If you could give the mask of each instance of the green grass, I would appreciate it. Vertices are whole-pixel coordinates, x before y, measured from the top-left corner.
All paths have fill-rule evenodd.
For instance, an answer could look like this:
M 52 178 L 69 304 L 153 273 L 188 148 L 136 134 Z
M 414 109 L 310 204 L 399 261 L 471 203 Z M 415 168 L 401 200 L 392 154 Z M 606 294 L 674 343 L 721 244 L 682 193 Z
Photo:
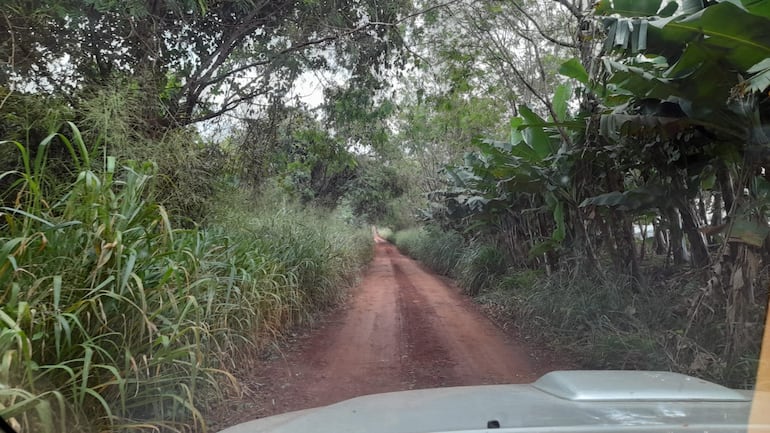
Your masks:
M 425 228 L 412 228 L 396 232 L 392 237 L 394 242 L 401 251 L 419 260 L 437 272 L 457 279 L 458 284 L 467 294 L 476 295 L 494 287 L 499 279 L 505 274 L 508 268 L 504 254 L 497 247 L 477 241 L 466 242 L 459 233 L 443 231 L 435 226 Z
M 426 228 L 413 228 L 400 231 L 394 235 L 395 244 L 400 250 L 424 263 L 432 269 L 444 275 L 455 276 L 456 269 L 462 257 L 465 246 L 465 242 L 461 235 L 455 232 L 446 232 L 434 227 Z
M 13 181 L 0 214 L 0 416 L 19 424 L 24 431 L 206 431 L 204 412 L 209 403 L 240 390 L 229 369 L 288 327 L 308 320 L 315 312 L 339 300 L 345 288 L 353 282 L 360 267 L 372 257 L 370 229 L 350 227 L 334 215 L 279 203 L 250 207 L 244 194 L 233 191 L 207 228 L 177 229 L 172 224 L 172 216 L 153 199 L 153 164 L 119 166 L 112 157 L 95 163 L 73 124 L 70 139 L 62 135 L 51 136 L 34 151 L 18 143 L 2 142 L 5 152 L 15 146 L 22 154 L 24 169 L 2 174 Z M 76 174 L 72 183 L 53 189 L 46 178 L 46 148 L 55 144 L 68 147 Z
M 456 273 L 459 286 L 463 288 L 467 294 L 475 296 L 488 290 L 494 287 L 499 279 L 507 272 L 507 266 L 505 256 L 499 249 L 493 246 L 477 242 L 474 242 L 463 249 L 463 253 L 457 267 Z

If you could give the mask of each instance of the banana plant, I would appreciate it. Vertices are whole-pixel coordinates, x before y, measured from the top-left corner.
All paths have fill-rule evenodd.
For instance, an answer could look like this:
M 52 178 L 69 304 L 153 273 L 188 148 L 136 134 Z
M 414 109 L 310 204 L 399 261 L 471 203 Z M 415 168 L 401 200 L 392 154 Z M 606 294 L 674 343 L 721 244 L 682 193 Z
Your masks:
M 602 76 L 590 83 L 603 104 L 600 133 L 604 140 L 620 149 L 619 154 L 625 163 L 637 167 L 656 167 L 647 171 L 648 184 L 633 191 L 614 191 L 584 200 L 584 206 L 624 207 L 640 211 L 647 206 L 663 206 L 668 198 L 684 217 L 690 211 L 693 195 L 709 189 L 701 184 L 715 167 L 722 167 L 721 195 L 735 197 L 728 206 L 726 200 L 727 224 L 707 228 L 710 233 L 725 232 L 725 243 L 717 265 L 710 268 L 710 293 L 729 293 L 723 302 L 730 342 L 724 352 L 729 357 L 737 356 L 745 345 L 746 304 L 752 302 L 759 255 L 770 234 L 765 177 L 770 167 L 770 140 L 767 133 L 770 116 L 770 32 L 770 0 L 683 1 L 675 8 L 658 1 L 607 0 L 600 3 L 596 10 L 607 32 Z M 688 235 L 692 245 L 700 236 L 691 220 Z M 659 191 L 653 193 L 649 187 L 653 181 L 661 185 Z M 640 193 L 649 193 L 646 200 L 639 200 Z
M 699 185 L 716 165 L 751 166 L 765 160 L 769 141 L 764 131 L 768 116 L 767 95 L 763 93 L 770 85 L 770 34 L 766 30 L 770 24 L 770 2 L 763 0 L 720 1 L 706 7 L 701 1 L 687 1 L 679 4 L 657 0 L 607 0 L 599 3 L 595 10 L 607 33 L 601 65 L 604 73 L 591 79 L 578 61 L 573 60 L 563 64 L 560 73 L 575 79 L 596 95 L 602 106 L 598 131 L 620 166 L 644 168 L 647 181 L 631 190 L 613 191 L 583 200 L 582 206 L 598 206 L 642 212 L 651 206 L 662 208 L 672 206 L 689 215 L 689 203 L 701 189 Z M 695 225 L 690 224 L 690 241 L 701 245 Z M 702 244 L 702 259 L 701 264 L 708 260 Z
M 563 138 L 566 130 L 571 134 L 583 127 L 582 123 L 574 121 L 568 114 L 568 101 L 572 94 L 572 88 L 564 83 L 555 90 L 552 102 L 556 118 L 551 117 L 545 120 L 525 105 L 518 107 L 520 115 L 510 120 L 510 138 L 507 142 L 479 138 L 474 144 L 477 150 L 466 154 L 464 165 L 446 168 L 449 179 L 449 188 L 439 194 L 444 200 L 452 218 L 482 218 L 520 208 L 524 201 L 528 208 L 545 211 L 551 215 L 551 233 L 541 234 L 540 239 L 534 239 L 530 255 L 535 256 L 557 248 L 567 237 L 567 208 L 578 205 L 571 187 L 569 173 L 572 155 Z

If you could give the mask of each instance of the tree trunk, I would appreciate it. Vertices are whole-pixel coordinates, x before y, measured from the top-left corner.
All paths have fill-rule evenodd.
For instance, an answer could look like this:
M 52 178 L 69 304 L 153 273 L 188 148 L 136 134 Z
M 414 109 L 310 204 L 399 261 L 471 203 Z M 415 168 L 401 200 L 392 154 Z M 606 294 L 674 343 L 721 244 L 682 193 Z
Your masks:
M 633 233 L 633 222 L 626 212 L 611 209 L 609 221 L 610 229 L 614 242 L 613 255 L 617 267 L 621 273 L 628 274 L 638 280 L 639 275 L 638 270 L 638 263 L 636 255 L 636 250 Z M 616 191 L 623 192 L 625 187 L 623 181 L 623 175 L 618 170 L 618 168 L 610 165 L 606 169 L 606 173 L 607 187 L 609 191 Z
M 631 276 L 637 280 L 639 276 L 638 262 L 636 255 L 636 248 L 634 244 L 633 227 L 631 220 L 626 214 L 620 211 L 611 211 L 610 225 L 615 245 L 614 245 L 616 264 L 620 272 Z
M 713 200 L 711 208 L 712 213 L 710 223 L 711 226 L 717 226 L 723 223 L 723 219 L 722 194 L 716 190 L 713 194 Z
M 732 209 L 735 198 L 732 182 L 728 168 L 722 161 L 717 166 L 716 176 L 721 190 L 725 213 L 729 216 L 729 214 Z
M 581 8 L 565 3 L 573 17 L 577 22 L 577 33 L 573 36 L 575 41 L 582 65 L 591 77 L 595 76 L 599 59 L 596 53 L 596 48 L 601 42 L 600 35 L 603 31 L 592 15 L 582 11 L 593 9 L 595 0 L 588 0 Z M 568 210 L 574 229 L 576 251 L 583 254 L 583 259 L 580 263 L 584 272 L 593 273 L 599 271 L 599 263 L 596 256 L 596 249 L 586 225 L 587 221 L 585 209 L 575 206 Z M 580 111 L 590 114 L 591 120 L 586 127 L 585 140 L 576 146 L 587 148 L 600 145 L 601 141 L 598 121 L 601 108 L 597 98 L 592 91 L 582 92 L 580 104 Z M 574 184 L 578 203 L 584 198 L 594 196 L 593 186 L 595 181 L 592 172 L 597 162 L 587 158 L 578 163 L 585 169 L 576 166 Z M 577 147 L 576 151 L 582 150 Z
M 656 223 L 656 221 L 654 218 L 653 223 L 654 240 L 653 238 L 653 249 L 656 255 L 664 255 L 668 250 L 668 244 L 666 239 L 664 230 L 661 228 L 659 223 Z
M 703 235 L 699 232 L 697 223 L 694 217 L 694 211 L 688 202 L 678 208 L 681 216 L 683 229 L 687 236 L 692 252 L 692 261 L 694 267 L 699 267 L 707 266 L 710 261 L 707 247 Z
M 720 271 L 719 280 L 726 292 L 725 317 L 727 330 L 726 343 L 724 354 L 730 364 L 736 362 L 753 343 L 753 337 L 750 328 L 750 307 L 754 302 L 755 286 L 760 264 L 757 248 L 743 243 L 731 242 L 722 258 L 720 266 L 715 268 Z
M 688 259 L 688 255 L 685 247 L 683 243 L 683 238 L 682 225 L 679 214 L 676 208 L 671 208 L 668 210 L 670 226 L 670 240 L 669 247 L 671 251 L 672 257 L 675 265 L 681 265 L 687 263 Z
M 699 221 L 703 224 L 707 224 L 708 222 L 706 207 L 705 201 L 703 197 L 703 191 L 700 191 L 698 195 L 698 211 Z

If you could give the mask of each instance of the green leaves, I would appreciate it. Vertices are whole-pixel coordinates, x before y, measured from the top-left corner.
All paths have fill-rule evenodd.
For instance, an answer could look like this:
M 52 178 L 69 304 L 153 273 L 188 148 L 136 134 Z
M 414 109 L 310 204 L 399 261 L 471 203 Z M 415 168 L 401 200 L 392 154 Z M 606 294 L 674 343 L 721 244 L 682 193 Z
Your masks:
M 728 103 L 737 95 L 766 90 L 770 85 L 770 33 L 765 30 L 770 27 L 770 8 L 766 7 L 767 2 L 719 2 L 703 9 L 697 5 L 685 5 L 687 9 L 696 11 L 690 15 L 685 14 L 670 18 L 649 20 L 649 31 L 645 57 L 637 56 L 623 44 L 625 57 L 619 60 L 603 59 L 604 69 L 609 74 L 604 100 L 607 107 L 618 106 L 602 116 L 601 134 L 612 140 L 618 140 L 622 136 L 638 140 L 651 138 L 653 132 L 664 141 L 675 140 L 696 126 L 706 128 L 733 149 L 746 140 L 751 116 L 747 116 L 741 103 Z M 659 105 L 655 110 L 648 109 L 655 100 Z M 662 109 L 666 104 L 674 110 Z M 741 74 L 749 79 L 742 82 Z
M 660 0 L 613 0 L 613 12 L 626 16 L 651 16 L 656 14 L 660 8 L 662 1 Z
M 566 225 L 564 204 L 554 193 L 549 191 L 545 195 L 545 200 L 552 212 L 554 221 L 556 226 L 552 234 L 552 239 L 557 242 L 563 242 L 566 236 Z
M 580 207 L 594 206 L 615 208 L 619 210 L 636 212 L 656 208 L 663 208 L 670 205 L 670 194 L 663 188 L 657 185 L 650 185 L 623 192 L 614 191 L 585 199 L 580 205 Z
M 574 204 L 568 191 L 569 185 L 568 161 L 570 153 L 562 150 L 562 144 L 555 130 L 556 126 L 564 127 L 568 121 L 568 102 L 572 94 L 571 86 L 564 84 L 556 89 L 551 103 L 557 120 L 548 123 L 528 107 L 523 105 L 519 107 L 520 116 L 510 120 L 511 136 L 510 141 L 479 140 L 475 143 L 478 150 L 467 154 L 464 166 L 448 168 L 450 187 L 440 193 L 450 211 L 450 218 L 457 220 L 473 217 L 482 222 L 487 218 L 501 212 L 511 212 L 513 203 L 530 200 L 537 203 L 537 212 L 547 213 L 551 232 L 542 235 L 549 237 L 544 241 L 540 238 L 531 242 L 535 244 L 529 255 L 556 249 L 567 237 L 567 209 L 570 204 Z
M 647 48 L 648 21 L 644 19 L 613 18 L 605 20 L 605 26 L 607 29 L 608 36 L 605 42 L 605 50 L 608 51 L 619 48 L 623 50 L 630 48 L 630 52 L 635 54 Z
M 542 125 L 546 122 L 526 106 L 520 106 L 519 111 L 524 121 L 521 128 L 525 143 L 530 146 L 541 160 L 546 158 L 556 153 L 558 146 L 552 143 L 551 139 L 545 132 L 542 126 L 533 126 L 536 125 Z
M 561 64 L 558 73 L 567 77 L 575 79 L 581 83 L 585 85 L 589 85 L 589 76 L 587 72 L 583 66 L 578 59 L 573 58 Z
M 553 121 L 559 122 L 563 122 L 567 120 L 567 116 L 568 102 L 572 95 L 572 87 L 568 84 L 564 83 L 557 86 L 555 90 L 552 102 L 552 106 L 557 118 Z
M 663 45 L 674 43 L 687 46 L 685 53 L 692 46 L 696 47 L 703 46 L 719 50 L 720 60 L 741 71 L 745 71 L 760 61 L 770 56 L 770 33 L 766 30 L 770 24 L 770 15 L 765 15 L 768 11 L 758 8 L 754 9 L 761 14 L 755 14 L 730 2 L 723 2 L 704 9 L 700 12 L 693 15 L 664 20 L 652 20 L 649 25 L 657 31 L 651 31 L 650 48 L 655 52 L 666 52 L 668 48 Z
M 596 15 L 606 15 L 617 14 L 626 17 L 644 17 L 656 15 L 661 8 L 662 0 L 601 0 L 596 7 Z M 671 13 L 671 3 L 676 4 L 676 2 L 671 2 L 666 5 L 664 13 Z

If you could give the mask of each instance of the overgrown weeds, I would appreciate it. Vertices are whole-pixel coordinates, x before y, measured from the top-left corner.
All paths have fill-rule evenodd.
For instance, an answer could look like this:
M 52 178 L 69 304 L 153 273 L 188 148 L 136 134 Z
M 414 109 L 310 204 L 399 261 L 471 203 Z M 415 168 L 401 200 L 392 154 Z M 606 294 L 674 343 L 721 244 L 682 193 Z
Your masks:
M 504 254 L 496 247 L 479 242 L 473 242 L 464 249 L 456 271 L 459 285 L 469 294 L 474 296 L 482 292 L 484 292 L 494 287 L 501 276 L 506 273 L 507 266 Z
M 285 327 L 306 321 L 316 309 L 334 303 L 372 253 L 368 229 L 351 229 L 333 215 L 286 205 L 261 209 L 246 205 L 243 195 L 233 191 L 230 205 L 219 211 L 222 218 L 205 228 L 176 229 L 167 210 L 154 200 L 155 164 L 121 164 L 114 158 L 95 159 L 73 124 L 69 135 L 54 134 L 42 141 L 34 152 L 17 141 L 0 143 L 8 151 L 15 147 L 21 154 L 24 169 L 4 172 L 1 177 L 12 180 L 6 199 L 13 205 L 0 208 L 0 381 L 0 415 L 17 423 L 25 431 L 86 431 L 125 430 L 206 431 L 203 409 L 226 394 L 238 392 L 238 384 L 228 371 L 240 357 L 249 356 L 269 336 L 279 334 Z M 45 188 L 46 151 L 52 146 L 63 146 L 71 156 L 75 175 L 67 187 Z

